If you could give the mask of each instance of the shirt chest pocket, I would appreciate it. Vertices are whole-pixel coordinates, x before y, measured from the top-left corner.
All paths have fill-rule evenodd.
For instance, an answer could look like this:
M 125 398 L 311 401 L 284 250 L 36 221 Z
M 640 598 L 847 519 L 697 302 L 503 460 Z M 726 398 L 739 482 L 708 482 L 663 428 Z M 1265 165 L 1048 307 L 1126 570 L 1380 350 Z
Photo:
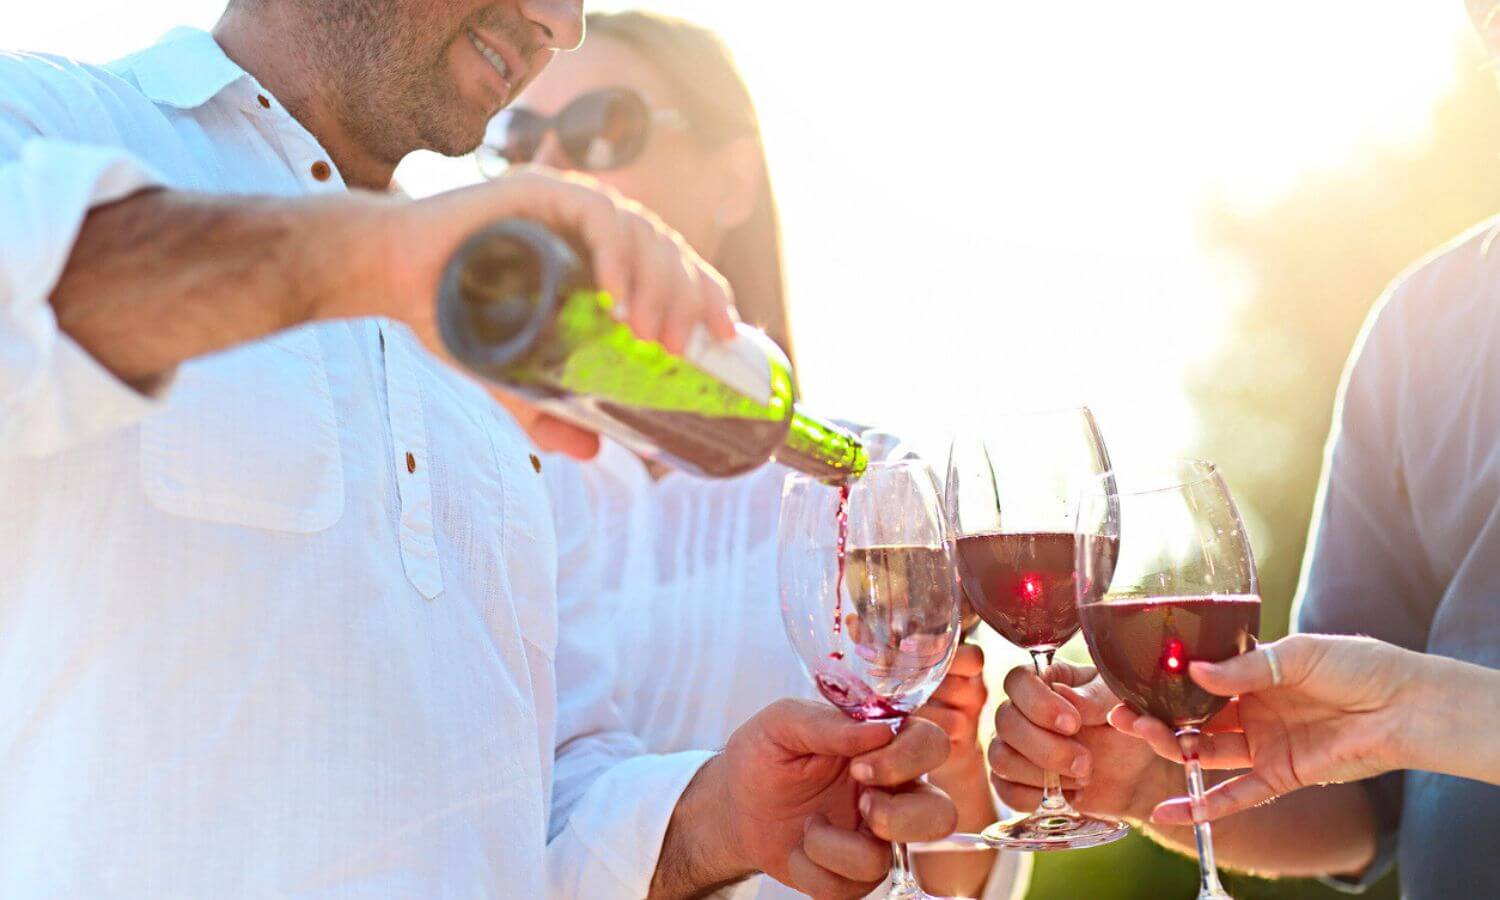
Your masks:
M 299 329 L 185 365 L 179 372 L 167 408 L 147 420 L 141 428 L 140 473 L 145 494 L 153 505 L 165 512 L 194 519 L 287 532 L 310 533 L 327 529 L 339 519 L 344 507 L 344 481 L 337 420 L 320 345 L 311 330 Z

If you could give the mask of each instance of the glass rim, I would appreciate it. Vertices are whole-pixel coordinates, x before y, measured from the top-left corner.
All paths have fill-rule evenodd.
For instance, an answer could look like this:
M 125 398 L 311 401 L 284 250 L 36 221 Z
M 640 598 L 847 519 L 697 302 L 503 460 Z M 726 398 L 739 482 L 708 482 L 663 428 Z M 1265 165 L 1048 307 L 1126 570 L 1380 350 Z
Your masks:
M 1092 407 L 1084 403 L 1050 406 L 1028 407 L 991 411 L 986 413 L 986 420 L 1036 417 L 1069 413 L 1083 413 L 1092 418 L 1094 414 Z M 988 429 L 988 424 L 968 425 L 951 430 L 951 442 L 965 436 L 983 436 Z
M 1173 457 L 1162 460 L 1163 469 L 1175 466 L 1185 470 L 1190 468 L 1198 470 L 1199 474 L 1194 477 L 1182 479 L 1141 489 L 1105 491 L 1106 496 L 1143 496 L 1194 487 L 1216 479 L 1221 479 L 1221 473 L 1217 464 L 1209 460 L 1189 457 Z M 1121 473 L 1118 469 L 1113 468 L 1093 477 L 1092 485 L 1118 478 Z M 1092 486 L 1080 492 L 1079 500 L 1097 495 Z M 1126 472 L 1130 471 L 1140 467 L 1127 467 Z
M 907 458 L 869 461 L 862 475 L 858 478 L 847 480 L 841 483 L 853 486 L 866 479 L 871 472 L 920 467 L 930 472 L 936 472 L 931 463 L 921 457 L 909 457 Z M 813 483 L 833 489 L 839 488 L 840 482 L 830 481 L 826 478 L 792 470 L 785 477 L 784 484 L 788 486 L 796 484 Z

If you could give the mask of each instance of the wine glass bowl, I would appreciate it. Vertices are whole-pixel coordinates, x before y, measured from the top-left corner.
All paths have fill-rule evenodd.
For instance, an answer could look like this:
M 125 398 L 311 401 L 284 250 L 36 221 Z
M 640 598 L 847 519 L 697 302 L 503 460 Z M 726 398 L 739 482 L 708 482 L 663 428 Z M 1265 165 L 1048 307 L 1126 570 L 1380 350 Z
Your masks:
M 1076 593 L 1084 636 L 1103 680 L 1130 708 L 1172 725 L 1183 750 L 1189 793 L 1200 804 L 1205 786 L 1196 751 L 1200 728 L 1229 702 L 1204 690 L 1191 679 L 1188 668 L 1193 661 L 1218 662 L 1252 649 L 1259 628 L 1260 602 L 1254 556 L 1240 516 L 1221 473 L 1210 463 L 1187 459 L 1143 470 L 1103 474 L 1081 494 L 1078 505 Z M 1229 900 L 1215 871 L 1211 832 L 1206 822 L 1194 826 L 1200 864 L 1200 900 Z
M 926 464 L 915 459 L 871 464 L 863 477 L 841 488 L 800 474 L 788 476 L 783 492 L 778 563 L 783 621 L 797 658 L 824 696 L 855 719 L 897 720 L 925 703 L 942 679 L 959 643 L 957 587 L 935 482 Z M 840 517 L 847 519 L 841 547 Z
M 813 684 L 830 703 L 855 720 L 888 722 L 893 729 L 930 698 L 946 674 L 960 641 L 960 601 L 937 481 L 930 468 L 919 459 L 870 463 L 861 478 L 836 486 L 807 476 L 790 475 L 785 482 L 778 531 L 778 573 L 783 621 L 793 649 Z M 905 845 L 893 845 L 893 875 L 889 898 L 908 900 L 929 898 L 914 881 Z

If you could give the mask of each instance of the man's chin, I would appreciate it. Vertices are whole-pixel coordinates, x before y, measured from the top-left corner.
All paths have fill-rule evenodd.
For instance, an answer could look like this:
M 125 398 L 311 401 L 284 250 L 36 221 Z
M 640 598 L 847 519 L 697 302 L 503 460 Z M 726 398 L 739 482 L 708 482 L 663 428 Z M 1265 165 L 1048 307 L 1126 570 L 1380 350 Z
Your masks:
M 489 118 L 476 119 L 472 112 L 465 110 L 463 114 L 450 118 L 440 127 L 429 129 L 427 133 L 423 148 L 448 157 L 460 157 L 473 152 L 483 141 Z

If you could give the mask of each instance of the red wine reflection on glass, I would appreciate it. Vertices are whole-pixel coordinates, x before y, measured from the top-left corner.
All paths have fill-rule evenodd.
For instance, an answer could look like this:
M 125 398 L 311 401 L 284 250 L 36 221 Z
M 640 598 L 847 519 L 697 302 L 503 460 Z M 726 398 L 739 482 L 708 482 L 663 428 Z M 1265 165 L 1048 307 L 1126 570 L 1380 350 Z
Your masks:
M 1102 475 L 1079 499 L 1077 532 L 1078 598 L 1083 633 L 1105 683 L 1133 709 L 1172 724 L 1182 747 L 1190 796 L 1201 804 L 1205 784 L 1196 752 L 1201 725 L 1224 707 L 1228 700 L 1208 694 L 1191 681 L 1187 671 L 1191 661 L 1221 661 L 1253 648 L 1261 614 L 1257 575 L 1249 541 L 1227 486 L 1213 464 L 1190 460 L 1170 463 L 1155 469 Z M 1210 827 L 1204 822 L 1194 826 L 1200 867 L 1199 900 L 1230 900 L 1216 873 Z M 1104 555 L 1093 551 L 1100 543 L 1114 543 L 1114 552 Z
M 1010 642 L 1030 652 L 1038 675 L 1049 665 L 1056 650 L 1079 630 L 1075 571 L 1075 502 L 1081 490 L 1110 468 L 1109 456 L 1092 415 L 1086 407 L 1065 410 L 997 416 L 982 433 L 958 435 L 952 443 L 944 495 L 950 529 L 954 534 L 956 563 L 963 591 L 981 619 Z M 1034 812 L 991 825 L 982 836 L 994 846 L 1025 851 L 1078 849 L 1108 843 L 1128 835 L 1128 826 L 1117 820 L 1079 813 L 1065 800 L 1058 775 L 1046 772 L 1042 802 Z M 1089 548 L 1101 564 L 1112 564 L 1115 543 L 1100 540 Z
M 910 712 L 926 702 L 946 674 L 960 639 L 959 595 L 936 480 L 927 464 L 917 460 L 871 463 L 862 477 L 841 487 L 800 475 L 789 476 L 784 487 L 778 530 L 778 572 L 783 620 L 791 645 L 812 682 L 827 700 L 853 719 L 889 722 L 896 729 Z M 929 897 L 914 882 L 905 845 L 894 845 L 891 897 L 906 900 Z

